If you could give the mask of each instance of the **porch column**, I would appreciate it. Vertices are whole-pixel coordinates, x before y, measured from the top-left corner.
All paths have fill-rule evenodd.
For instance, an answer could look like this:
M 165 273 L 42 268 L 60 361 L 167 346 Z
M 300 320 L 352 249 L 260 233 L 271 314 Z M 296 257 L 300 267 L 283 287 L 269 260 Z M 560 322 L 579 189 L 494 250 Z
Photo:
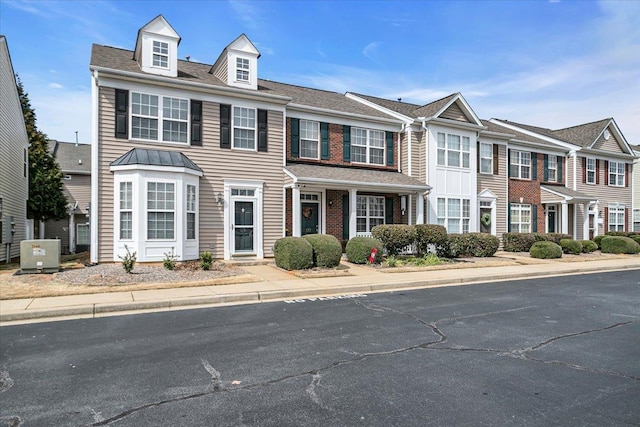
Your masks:
M 75 209 L 69 216 L 69 251 L 71 254 L 75 254 L 76 250 L 75 237 Z
M 410 225 L 414 225 L 412 224 L 413 212 L 413 204 L 412 199 L 413 201 L 413 194 L 412 196 L 411 194 L 407 196 L 407 224 Z M 416 208 L 416 221 L 417 219 L 417 206 Z
M 350 239 L 356 236 L 357 224 L 357 190 L 352 187 L 349 191 L 349 239 Z
M 566 201 L 561 202 L 561 233 L 566 234 L 568 234 L 568 205 Z
M 422 194 L 421 193 L 417 193 L 416 198 L 416 224 L 425 224 L 424 217 L 424 198 Z
M 583 240 L 588 240 L 589 238 L 589 207 L 590 203 L 588 202 L 583 204 L 583 213 L 584 211 L 583 220 Z
M 300 189 L 299 185 L 294 185 L 292 189 L 292 236 L 299 237 L 301 236 L 301 214 L 300 193 Z
M 599 205 L 598 201 L 596 201 L 594 207 L 595 212 L 594 221 L 594 238 L 598 235 L 599 227 Z

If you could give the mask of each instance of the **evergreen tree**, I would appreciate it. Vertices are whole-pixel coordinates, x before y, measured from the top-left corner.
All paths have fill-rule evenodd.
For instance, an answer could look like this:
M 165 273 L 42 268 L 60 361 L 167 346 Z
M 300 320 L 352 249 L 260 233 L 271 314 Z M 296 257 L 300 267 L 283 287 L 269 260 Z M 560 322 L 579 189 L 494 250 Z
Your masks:
M 47 136 L 37 129 L 35 111 L 31 106 L 28 96 L 20 79 L 16 76 L 18 92 L 29 140 L 29 199 L 27 203 L 27 216 L 36 221 L 59 220 L 67 217 L 68 202 L 63 192 L 62 185 L 63 175 L 57 162 L 49 152 Z

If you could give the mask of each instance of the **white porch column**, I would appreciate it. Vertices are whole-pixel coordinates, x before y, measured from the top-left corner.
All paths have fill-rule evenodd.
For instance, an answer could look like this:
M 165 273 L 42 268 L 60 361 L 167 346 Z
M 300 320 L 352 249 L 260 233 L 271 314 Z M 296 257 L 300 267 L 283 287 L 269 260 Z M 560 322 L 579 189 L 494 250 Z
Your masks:
M 69 251 L 71 254 L 75 254 L 76 250 L 75 237 L 75 214 L 72 212 L 69 217 Z
M 589 207 L 590 203 L 588 202 L 583 204 L 583 213 L 584 211 L 583 220 L 583 240 L 588 240 L 589 238 Z
M 412 201 L 413 199 L 413 195 L 408 195 L 407 198 L 407 224 L 409 225 L 413 225 L 412 221 L 413 217 L 413 205 Z M 417 220 L 417 207 L 416 209 L 416 222 Z
M 292 189 L 292 236 L 299 237 L 301 236 L 301 215 L 300 192 L 300 188 L 298 185 L 294 185 Z
M 357 190 L 353 188 L 349 190 L 349 239 L 350 239 L 356 236 L 357 224 Z
M 568 234 L 568 205 L 566 201 L 561 202 L 561 218 L 562 216 L 561 225 L 561 233 L 566 234 Z
M 416 198 L 416 224 L 425 224 L 424 217 L 424 199 L 422 194 L 421 193 L 417 193 Z
M 599 204 L 596 200 L 594 207 L 595 212 L 594 221 L 594 238 L 598 235 L 599 227 Z

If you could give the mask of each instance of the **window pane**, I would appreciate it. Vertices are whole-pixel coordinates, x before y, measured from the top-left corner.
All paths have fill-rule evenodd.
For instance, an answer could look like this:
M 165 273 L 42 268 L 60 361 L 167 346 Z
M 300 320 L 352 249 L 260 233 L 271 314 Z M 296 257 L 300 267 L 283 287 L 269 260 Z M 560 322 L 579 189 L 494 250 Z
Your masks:
M 448 209 L 447 213 L 449 218 L 459 218 L 460 216 L 460 199 L 449 199 L 448 202 Z
M 148 239 L 174 239 L 174 212 L 148 212 Z
M 371 148 L 370 151 L 370 163 L 375 164 L 380 164 L 380 165 L 384 164 L 384 149 Z
M 300 139 L 300 157 L 316 159 L 318 158 L 318 144 L 317 140 L 308 140 Z
M 447 148 L 450 150 L 455 150 L 459 151 L 460 149 L 460 136 L 456 135 L 449 135 L 451 134 L 447 135 Z
M 120 212 L 120 239 L 132 239 L 132 212 Z
M 440 148 L 446 148 L 446 137 L 444 133 L 437 132 L 437 147 Z
M 437 152 L 437 164 L 440 165 L 446 165 L 445 158 L 445 150 L 443 149 L 438 149 Z
M 470 138 L 468 137 L 462 137 L 462 151 L 470 151 Z
M 380 131 L 370 131 L 370 145 L 373 147 L 380 148 L 384 148 L 384 140 L 385 136 L 384 132 Z
M 451 166 L 460 166 L 460 153 L 457 151 L 448 151 L 448 165 Z
M 234 147 L 239 148 L 254 149 L 255 133 L 253 130 L 241 129 L 234 129 Z
M 445 199 L 443 198 L 438 198 L 437 201 L 437 216 L 443 218 L 446 216 L 446 208 Z
M 352 145 L 358 145 L 367 147 L 366 146 L 366 131 L 365 129 L 357 128 L 352 128 L 351 131 L 351 141 Z
M 351 149 L 352 153 L 352 160 L 353 162 L 357 162 L 366 163 L 366 147 L 354 146 L 352 145 Z
M 180 142 L 187 142 L 187 122 L 178 122 L 174 121 L 164 120 L 163 123 L 163 141 Z
M 195 213 L 187 213 L 187 239 L 195 239 Z
M 143 139 L 158 140 L 158 120 L 154 119 L 138 117 L 132 116 L 132 138 Z

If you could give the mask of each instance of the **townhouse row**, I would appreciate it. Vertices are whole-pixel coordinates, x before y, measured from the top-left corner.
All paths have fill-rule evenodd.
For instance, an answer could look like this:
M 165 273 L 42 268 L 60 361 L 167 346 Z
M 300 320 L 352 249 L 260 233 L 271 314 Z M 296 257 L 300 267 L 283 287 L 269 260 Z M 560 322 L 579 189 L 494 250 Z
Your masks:
M 271 257 L 275 240 L 285 235 L 331 234 L 342 240 L 368 234 L 376 224 L 443 224 L 450 233 L 485 232 L 500 236 L 506 232 L 564 232 L 581 239 L 633 228 L 631 175 L 636 156 L 612 118 L 557 131 L 499 120 L 481 120 L 459 92 L 422 106 L 354 93 L 338 93 L 258 79 L 258 50 L 244 34 L 228 45 L 212 65 L 178 59 L 179 35 L 161 15 L 139 29 L 134 51 L 94 44 L 90 64 L 92 76 L 91 261 L 112 263 L 128 250 L 137 252 L 139 261 L 159 261 L 172 250 L 180 260 L 196 259 L 202 251 L 211 251 L 216 258 Z

